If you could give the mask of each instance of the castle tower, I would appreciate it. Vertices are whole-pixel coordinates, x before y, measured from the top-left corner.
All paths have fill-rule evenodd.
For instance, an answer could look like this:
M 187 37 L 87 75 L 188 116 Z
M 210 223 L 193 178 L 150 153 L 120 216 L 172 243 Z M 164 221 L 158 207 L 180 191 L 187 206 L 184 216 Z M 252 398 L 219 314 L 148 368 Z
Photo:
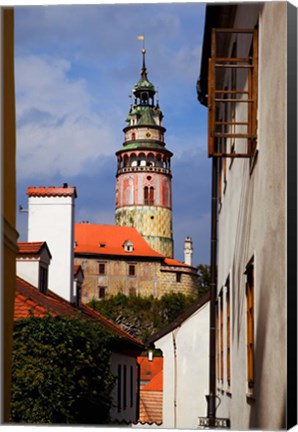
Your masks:
M 142 52 L 143 59 L 140 79 L 133 89 L 134 100 L 126 120 L 127 125 L 123 130 L 125 138 L 122 149 L 116 153 L 118 164 L 116 179 L 116 202 L 115 221 L 118 226 L 134 226 L 153 249 L 168 257 L 173 257 L 172 212 L 172 199 L 170 158 L 173 154 L 165 148 L 164 135 L 166 130 L 162 125 L 163 114 L 160 109 L 158 101 L 154 100 L 156 93 L 154 86 L 148 79 L 145 61 L 146 51 L 143 47 Z

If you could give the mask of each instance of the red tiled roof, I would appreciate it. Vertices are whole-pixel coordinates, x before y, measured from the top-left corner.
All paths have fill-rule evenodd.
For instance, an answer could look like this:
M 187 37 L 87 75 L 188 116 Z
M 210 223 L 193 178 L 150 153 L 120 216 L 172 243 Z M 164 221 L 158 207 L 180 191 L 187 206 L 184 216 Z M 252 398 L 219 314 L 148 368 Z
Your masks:
M 176 260 L 171 258 L 165 258 L 164 262 L 165 262 L 166 265 L 173 266 L 178 267 L 176 266 L 185 267 L 189 267 L 187 268 L 191 267 L 192 269 L 192 266 L 189 266 L 189 265 Z
M 135 228 L 111 225 L 103 225 L 84 223 L 77 223 L 75 226 L 75 253 L 78 254 L 119 255 L 124 256 L 136 256 L 149 257 L 164 258 L 164 256 L 152 249 Z M 132 252 L 126 252 L 123 245 L 128 240 L 133 243 L 134 248 Z
M 142 387 L 142 390 L 145 391 L 162 391 L 163 389 L 163 370 L 161 370 L 155 375 L 154 375 L 152 379 L 146 384 Z
M 139 423 L 143 424 L 147 423 L 148 424 L 156 423 L 158 425 L 162 424 L 162 415 L 163 393 L 160 391 L 144 391 L 141 388 L 140 393 L 140 406 L 139 419 Z
M 138 356 L 137 360 L 140 366 L 140 380 L 143 381 L 149 381 L 163 369 L 163 358 L 161 357 L 154 357 L 152 361 L 149 361 L 147 356 Z
M 44 246 L 47 250 L 50 257 L 51 259 L 52 257 L 46 242 L 45 241 L 43 242 L 20 242 L 16 245 L 18 245 L 18 249 L 17 256 L 19 256 L 23 254 L 26 255 L 36 255 L 40 254 Z
M 66 316 L 72 316 L 76 315 L 76 311 L 69 303 L 52 293 L 45 295 L 41 293 L 38 289 L 19 277 L 16 277 L 16 290 L 14 314 L 14 319 L 16 320 L 33 316 L 43 317 L 49 313 L 53 316 L 61 315 Z
M 59 187 L 51 186 L 47 187 L 43 186 L 37 187 L 29 186 L 27 189 L 27 195 L 30 196 L 39 197 L 60 196 L 72 196 L 77 197 L 76 187 L 70 186 L 69 187 L 66 183 L 65 185 Z
M 16 289 L 14 313 L 14 319 L 17 320 L 34 316 L 39 317 L 43 317 L 49 313 L 53 316 L 58 316 L 58 315 L 74 317 L 79 313 L 81 318 L 88 319 L 92 319 L 98 322 L 114 334 L 119 336 L 140 350 L 144 350 L 144 346 L 142 342 L 135 338 L 99 313 L 86 305 L 82 305 L 78 308 L 72 305 L 54 293 L 49 290 L 47 295 L 42 294 L 39 290 L 18 276 L 16 279 Z
M 18 253 L 31 254 L 38 254 L 45 243 L 46 242 L 18 242 L 17 244 L 19 249 Z

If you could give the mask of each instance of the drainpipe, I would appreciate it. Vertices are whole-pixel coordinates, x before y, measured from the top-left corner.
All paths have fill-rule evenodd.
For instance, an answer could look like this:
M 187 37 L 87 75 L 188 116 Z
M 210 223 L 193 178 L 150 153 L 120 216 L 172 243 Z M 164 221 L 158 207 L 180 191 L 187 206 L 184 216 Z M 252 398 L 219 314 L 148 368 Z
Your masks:
M 216 411 L 215 403 L 216 397 L 216 308 L 216 296 L 217 274 L 217 270 L 216 266 L 217 262 L 217 159 L 213 156 L 212 163 L 212 191 L 211 214 L 211 245 L 210 268 L 211 277 L 210 290 L 210 319 L 209 366 L 209 395 L 206 395 L 207 403 L 207 416 L 209 420 L 209 427 L 213 429 L 215 425 Z

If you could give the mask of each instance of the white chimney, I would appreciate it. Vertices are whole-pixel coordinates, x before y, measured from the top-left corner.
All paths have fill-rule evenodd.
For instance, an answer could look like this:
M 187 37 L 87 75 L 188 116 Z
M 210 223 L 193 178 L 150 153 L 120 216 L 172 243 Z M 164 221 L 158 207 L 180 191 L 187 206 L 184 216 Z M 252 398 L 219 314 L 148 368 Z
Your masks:
M 192 259 L 193 249 L 192 242 L 192 238 L 188 236 L 185 240 L 184 243 L 184 263 L 188 265 L 192 266 Z
M 28 187 L 27 194 L 29 198 L 28 211 L 28 242 L 46 241 L 52 254 L 52 260 L 49 269 L 49 289 L 68 301 L 72 303 L 76 303 L 76 294 L 74 291 L 73 275 L 74 259 L 74 221 L 75 199 L 77 196 L 75 187 L 69 187 L 66 182 L 60 187 Z

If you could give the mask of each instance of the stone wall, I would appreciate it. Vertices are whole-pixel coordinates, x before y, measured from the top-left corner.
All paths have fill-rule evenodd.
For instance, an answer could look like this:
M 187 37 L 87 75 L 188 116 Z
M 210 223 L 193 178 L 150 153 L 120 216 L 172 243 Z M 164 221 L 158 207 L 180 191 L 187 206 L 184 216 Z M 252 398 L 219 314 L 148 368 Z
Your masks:
M 119 258 L 114 258 L 94 257 L 92 258 L 79 256 L 75 258 L 75 264 L 81 265 L 84 272 L 84 282 L 82 288 L 82 301 L 87 302 L 93 299 L 98 300 L 103 294 L 103 290 L 105 296 L 121 293 L 128 295 L 132 293 L 143 296 L 153 295 L 155 297 L 160 297 L 166 293 L 176 292 L 180 292 L 187 295 L 197 293 L 198 282 L 196 273 L 181 271 L 181 267 L 171 267 L 162 265 L 160 261 L 153 261 L 137 259 L 126 260 Z M 135 275 L 130 275 L 130 266 L 134 266 Z M 104 264 L 104 274 L 100 274 L 100 264 Z

